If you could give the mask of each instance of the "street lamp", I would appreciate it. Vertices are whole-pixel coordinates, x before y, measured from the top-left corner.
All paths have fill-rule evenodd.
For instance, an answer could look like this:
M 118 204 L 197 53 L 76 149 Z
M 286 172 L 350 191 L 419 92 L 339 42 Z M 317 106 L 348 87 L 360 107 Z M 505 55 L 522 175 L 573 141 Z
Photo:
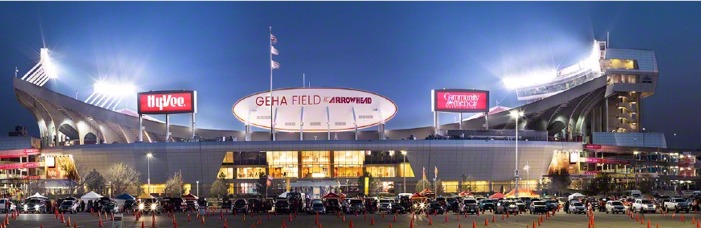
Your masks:
M 402 150 L 401 153 L 403 156 L 403 164 L 402 162 L 403 168 L 402 174 L 403 178 L 403 193 L 406 193 L 406 159 L 407 151 Z
M 199 195 L 199 180 L 197 180 L 196 183 L 196 193 L 198 197 Z
M 519 173 L 518 160 L 518 141 L 519 141 L 518 137 L 519 119 L 524 116 L 524 112 L 522 111 L 516 110 L 512 110 L 510 113 L 511 118 L 515 118 L 515 170 L 514 174 L 515 182 L 515 197 L 517 198 L 519 197 L 518 192 Z
M 150 197 L 151 193 L 151 188 L 150 171 L 150 161 L 153 156 L 153 154 L 151 153 L 147 153 L 147 185 L 148 189 L 147 192 Z

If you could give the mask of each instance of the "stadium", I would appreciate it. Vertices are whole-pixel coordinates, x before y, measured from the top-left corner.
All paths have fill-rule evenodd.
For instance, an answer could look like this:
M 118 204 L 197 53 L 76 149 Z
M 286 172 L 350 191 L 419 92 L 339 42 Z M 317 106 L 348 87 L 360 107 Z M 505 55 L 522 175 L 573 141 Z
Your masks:
M 186 192 L 206 195 L 211 184 L 219 177 L 228 184 L 230 194 L 256 194 L 259 174 L 269 174 L 272 180 L 271 193 L 298 190 L 317 198 L 329 191 L 364 193 L 367 189 L 358 189 L 358 178 L 366 173 L 379 180 L 379 192 L 415 192 L 419 179 L 440 180 L 445 192 L 454 193 L 463 190 L 466 182 L 473 192 L 510 192 L 518 178 L 519 188 L 534 189 L 548 181 L 549 174 L 566 168 L 574 180 L 584 181 L 600 173 L 610 173 L 621 183 L 635 183 L 640 179 L 651 179 L 660 188 L 688 188 L 698 183 L 697 152 L 668 148 L 663 134 L 646 132 L 641 120 L 644 98 L 654 95 L 659 76 L 656 55 L 652 50 L 608 48 L 606 41 L 594 41 L 590 56 L 575 64 L 555 70 L 504 78 L 504 85 L 517 90 L 517 97 L 526 103 L 518 107 L 489 106 L 489 91 L 453 89 L 425 91 L 425 96 L 433 96 L 434 125 L 405 129 L 384 129 L 400 109 L 388 98 L 374 92 L 345 88 L 286 88 L 254 93 L 232 104 L 232 115 L 246 125 L 245 131 L 200 129 L 196 127 L 197 91 L 172 90 L 138 93 L 139 111 L 115 110 L 114 99 L 102 93 L 83 101 L 53 91 L 44 86 L 52 77 L 49 53 L 42 49 L 42 60 L 23 76 L 14 78 L 13 85 L 17 101 L 34 115 L 40 130 L 40 138 L 22 137 L 4 137 L 0 154 L 4 168 L 1 172 L 5 191 L 13 187 L 8 180 L 19 179 L 17 184 L 24 187 L 41 181 L 53 187 L 46 194 L 58 194 L 66 191 L 64 163 L 102 172 L 116 162 L 125 162 L 141 172 L 141 188 L 152 194 L 163 193 L 168 176 L 181 170 Z M 170 125 L 168 116 L 173 114 L 191 115 L 192 124 L 188 126 Z M 446 122 L 439 119 L 438 112 L 451 112 L 461 116 L 460 121 Z M 149 116 L 166 114 L 165 122 Z M 463 113 L 472 113 L 470 117 L 462 118 Z

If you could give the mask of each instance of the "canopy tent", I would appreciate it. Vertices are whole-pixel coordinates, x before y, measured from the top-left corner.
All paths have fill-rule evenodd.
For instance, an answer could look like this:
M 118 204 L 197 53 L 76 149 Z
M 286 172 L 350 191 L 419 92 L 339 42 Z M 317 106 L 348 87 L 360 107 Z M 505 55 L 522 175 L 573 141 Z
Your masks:
M 435 193 L 429 189 L 427 188 L 422 191 L 418 193 L 421 194 L 419 195 L 426 197 L 431 197 L 435 196 Z
M 198 197 L 192 194 L 186 194 L 188 195 L 184 195 L 180 198 L 183 198 L 185 200 L 197 200 L 198 198 Z
M 323 199 L 341 199 L 345 198 L 345 195 L 341 193 L 337 194 L 333 193 L 328 193 L 321 198 Z
M 502 193 L 498 192 L 494 194 L 490 196 L 489 195 L 489 199 L 500 199 L 505 198 L 505 195 Z
M 415 193 L 409 198 L 413 200 L 416 199 L 423 199 L 427 197 L 425 197 L 419 193 Z
M 122 194 L 115 197 L 116 200 L 135 200 L 135 197 L 132 196 L 126 193 L 124 194 Z
M 574 193 L 568 196 L 568 200 L 571 200 L 577 198 L 582 198 L 586 196 L 580 193 Z
M 473 196 L 473 194 L 469 192 L 465 191 L 463 191 L 459 193 L 458 192 L 458 196 L 462 197 Z
M 48 199 L 48 198 L 42 195 L 37 192 L 37 193 L 34 194 L 34 195 L 27 197 L 30 198 L 43 198 Z
M 136 198 L 141 199 L 148 199 L 155 198 L 149 194 L 145 193 L 143 193 Z
M 539 197 L 541 196 L 530 189 L 518 189 L 519 197 Z M 507 198 L 515 197 L 515 190 L 512 189 L 511 191 L 504 195 Z
M 80 201 L 97 200 L 104 197 L 98 194 L 93 191 L 90 191 L 90 192 L 84 195 L 80 198 L 82 200 Z

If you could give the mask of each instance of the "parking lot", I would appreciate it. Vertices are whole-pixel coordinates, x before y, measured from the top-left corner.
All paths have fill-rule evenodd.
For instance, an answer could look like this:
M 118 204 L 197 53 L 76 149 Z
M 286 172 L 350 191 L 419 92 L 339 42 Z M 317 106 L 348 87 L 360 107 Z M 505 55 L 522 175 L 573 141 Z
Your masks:
M 328 214 L 319 216 L 303 214 L 294 215 L 272 214 L 250 215 L 237 215 L 216 211 L 209 211 L 203 220 L 194 213 L 177 213 L 172 217 L 166 214 L 156 215 L 145 215 L 138 219 L 132 214 L 124 215 L 122 222 L 122 227 L 141 227 L 143 222 L 144 227 L 216 227 L 252 227 L 352 227 L 369 227 L 411 227 L 412 214 L 401 214 L 396 216 L 383 214 L 349 215 Z M 495 215 L 488 212 L 481 215 L 459 215 L 452 213 L 441 215 L 416 215 L 413 223 L 414 227 L 472 227 L 474 222 L 475 227 L 485 227 L 485 221 L 489 227 L 533 227 L 534 222 L 539 227 L 588 227 L 589 219 L 586 214 L 567 214 L 561 211 L 550 217 L 542 216 L 542 222 L 538 225 L 541 215 L 522 214 L 514 216 Z M 631 219 L 627 214 L 606 214 L 602 212 L 593 212 L 595 228 L 647 227 L 648 219 L 651 227 L 698 227 L 692 221 L 701 216 L 701 214 L 649 214 L 639 215 L 637 223 L 634 214 Z M 68 227 L 69 217 L 71 222 L 70 227 L 99 227 L 99 222 L 101 218 L 105 227 L 114 227 L 110 216 L 106 218 L 86 213 L 64 215 L 64 224 L 52 214 L 20 214 L 14 219 L 8 215 L 9 227 Z

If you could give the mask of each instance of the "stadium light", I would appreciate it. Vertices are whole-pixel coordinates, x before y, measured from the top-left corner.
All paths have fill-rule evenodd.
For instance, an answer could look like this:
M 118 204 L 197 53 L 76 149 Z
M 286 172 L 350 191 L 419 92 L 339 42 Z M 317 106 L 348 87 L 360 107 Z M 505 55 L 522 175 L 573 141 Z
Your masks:
M 524 112 L 520 110 L 515 109 L 510 111 L 510 116 L 515 119 L 515 169 L 514 174 L 515 186 L 514 190 L 515 196 L 517 199 L 519 196 L 519 192 L 518 185 L 519 179 L 518 158 L 518 139 L 519 141 L 518 134 L 519 125 L 518 123 L 520 118 L 524 116 Z
M 535 71 L 528 73 L 524 75 L 520 75 L 506 76 L 501 80 L 508 89 L 515 89 L 533 86 L 547 83 L 552 81 L 557 78 L 557 70 L 541 70 L 539 71 Z
M 119 97 L 132 95 L 136 93 L 136 89 L 134 85 L 130 83 L 116 84 L 111 84 L 105 81 L 99 81 L 94 84 L 94 93 L 108 96 Z
M 57 78 L 57 72 L 55 64 L 54 64 L 49 55 L 49 51 L 48 48 L 41 48 L 40 53 L 40 62 L 43 64 L 43 68 L 47 76 L 52 79 Z

